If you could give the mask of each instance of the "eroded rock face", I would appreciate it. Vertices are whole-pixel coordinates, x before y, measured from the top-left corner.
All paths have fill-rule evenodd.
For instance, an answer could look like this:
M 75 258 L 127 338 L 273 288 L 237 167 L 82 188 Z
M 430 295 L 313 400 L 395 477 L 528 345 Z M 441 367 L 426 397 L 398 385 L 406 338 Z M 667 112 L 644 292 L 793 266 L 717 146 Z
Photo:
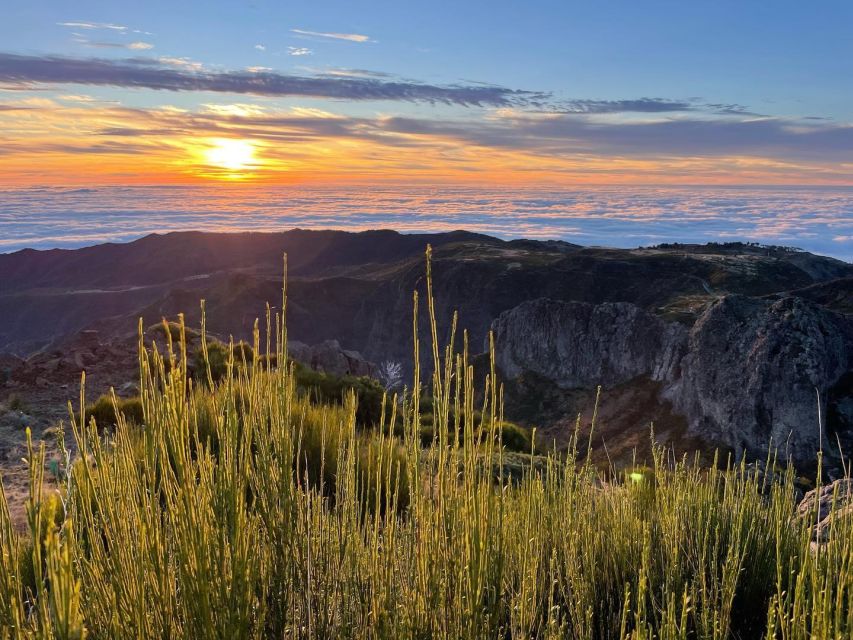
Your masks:
M 540 299 L 524 303 L 500 316 L 492 325 L 497 347 L 496 364 L 507 377 L 515 378 L 524 371 L 531 371 L 548 378 L 563 388 L 571 388 L 617 384 L 645 374 L 658 381 L 671 379 L 675 374 L 687 343 L 687 331 L 682 325 L 666 322 L 630 303 L 606 303 L 598 305 Z
M 819 447 L 818 393 L 825 422 L 827 393 L 848 377 L 853 364 L 853 319 L 800 298 L 787 297 L 775 302 L 731 294 L 712 303 L 690 330 L 677 323 L 665 321 L 629 303 L 588 304 L 540 299 L 525 303 L 501 315 L 493 324 L 496 343 L 496 363 L 505 377 L 512 379 L 528 371 L 545 377 L 563 388 L 586 388 L 601 384 L 607 387 L 644 375 L 663 383 L 661 398 L 670 401 L 678 412 L 687 418 L 690 433 L 750 455 L 765 455 L 770 445 L 796 461 L 813 462 Z
M 853 324 L 849 317 L 831 312 L 801 298 L 785 298 L 774 303 L 733 295 L 717 300 L 700 318 L 690 332 L 688 351 L 682 362 L 682 374 L 666 392 L 676 408 L 689 417 L 691 429 L 726 443 L 738 450 L 760 455 L 771 444 L 795 459 L 813 461 L 819 448 L 818 393 L 824 418 L 826 393 L 853 366 Z
M 375 377 L 377 373 L 377 368 L 375 364 L 364 359 L 361 354 L 355 351 L 343 349 L 337 340 L 328 340 L 312 346 L 292 340 L 288 345 L 288 350 L 293 358 L 316 370 L 336 375 L 368 376 Z

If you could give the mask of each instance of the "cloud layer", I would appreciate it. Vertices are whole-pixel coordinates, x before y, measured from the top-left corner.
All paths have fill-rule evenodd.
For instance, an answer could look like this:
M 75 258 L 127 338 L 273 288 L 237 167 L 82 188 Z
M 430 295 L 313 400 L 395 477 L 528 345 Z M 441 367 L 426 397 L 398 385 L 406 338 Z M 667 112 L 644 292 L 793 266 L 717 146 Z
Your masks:
M 850 240 L 853 236 L 853 189 L 821 189 L 592 187 L 549 189 L 397 187 L 376 185 L 365 188 L 259 187 L 254 189 L 193 187 L 119 187 L 75 189 L 40 188 L 0 190 L 7 214 L 0 218 L 0 252 L 29 247 L 82 246 L 106 241 L 129 240 L 149 233 L 180 230 L 275 231 L 293 227 L 361 229 L 390 227 L 404 231 L 435 231 L 465 228 L 504 237 L 561 238 L 577 243 L 628 247 L 661 243 L 748 240 L 769 244 L 791 245 L 853 261 Z
M 503 106 L 537 104 L 547 98 L 546 94 L 485 85 L 456 85 L 442 86 L 403 81 L 380 80 L 375 78 L 309 77 L 266 71 L 260 73 L 197 71 L 164 67 L 157 60 L 114 60 L 57 56 L 30 56 L 0 53 L 0 83 L 15 83 L 23 85 L 66 84 L 136 88 L 171 91 L 202 91 L 282 97 L 295 96 L 338 99 L 356 101 L 381 100 L 453 104 L 463 106 Z

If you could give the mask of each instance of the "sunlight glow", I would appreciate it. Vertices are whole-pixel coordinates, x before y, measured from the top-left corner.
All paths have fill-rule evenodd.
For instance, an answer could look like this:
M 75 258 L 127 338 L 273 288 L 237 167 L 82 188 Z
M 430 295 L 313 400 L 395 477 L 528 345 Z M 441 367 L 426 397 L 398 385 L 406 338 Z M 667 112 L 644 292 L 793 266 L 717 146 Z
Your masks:
M 256 156 L 256 146 L 252 141 L 240 139 L 221 139 L 211 139 L 211 146 L 204 150 L 203 154 L 206 164 L 238 174 L 250 170 L 258 164 Z

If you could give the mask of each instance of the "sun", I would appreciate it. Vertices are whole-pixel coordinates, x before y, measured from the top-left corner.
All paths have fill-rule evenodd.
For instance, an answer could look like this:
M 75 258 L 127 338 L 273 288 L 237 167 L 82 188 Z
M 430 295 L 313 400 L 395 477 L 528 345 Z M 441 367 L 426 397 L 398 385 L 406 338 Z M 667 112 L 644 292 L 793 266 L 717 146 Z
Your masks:
M 211 140 L 210 146 L 203 151 L 206 164 L 238 174 L 251 169 L 258 164 L 256 156 L 256 146 L 251 140 L 219 138 Z

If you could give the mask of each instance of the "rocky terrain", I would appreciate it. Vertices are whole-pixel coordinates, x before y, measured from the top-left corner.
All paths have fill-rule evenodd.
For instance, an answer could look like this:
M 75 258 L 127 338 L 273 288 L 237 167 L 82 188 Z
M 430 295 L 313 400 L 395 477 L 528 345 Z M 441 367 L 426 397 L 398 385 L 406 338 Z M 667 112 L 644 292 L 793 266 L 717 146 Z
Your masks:
M 779 447 L 781 457 L 805 466 L 814 461 L 819 449 L 837 452 L 837 440 L 849 446 L 853 423 L 849 372 L 853 369 L 853 317 L 828 310 L 806 299 L 790 296 L 775 301 L 728 294 L 710 303 L 689 329 L 678 322 L 664 320 L 630 303 L 592 304 L 541 299 L 524 303 L 500 316 L 492 325 L 495 334 L 496 362 L 503 375 L 511 380 L 532 373 L 563 390 L 587 388 L 600 384 L 606 389 L 630 385 L 640 380 L 659 384 L 655 394 L 659 403 L 667 401 L 685 420 L 689 434 L 758 458 L 767 453 L 769 446 Z M 821 440 L 820 416 L 824 427 Z
M 813 460 L 817 442 L 817 387 L 825 424 L 823 445 L 837 450 L 836 436 L 849 446 L 853 408 L 850 329 L 853 295 L 853 265 L 795 250 L 746 244 L 674 245 L 629 250 L 586 247 L 555 241 L 506 241 L 467 232 L 403 235 L 389 231 L 354 233 L 295 230 L 269 234 L 176 233 L 150 236 L 128 244 L 107 244 L 78 250 L 24 251 L 0 256 L 0 396 L 4 408 L 4 449 L 11 460 L 21 457 L 7 443 L 22 441 L 22 424 L 30 422 L 38 433 L 67 415 L 67 402 L 78 403 L 80 372 L 87 371 L 87 397 L 92 399 L 110 387 L 131 394 L 136 373 L 136 328 L 139 317 L 148 328 L 183 311 L 190 326 L 199 325 L 199 299 L 206 299 L 208 332 L 221 338 L 250 339 L 255 318 L 263 318 L 267 301 L 276 313 L 281 299 L 282 252 L 288 253 L 288 325 L 293 355 L 313 367 L 343 373 L 376 375 L 376 363 L 400 363 L 405 381 L 412 371 L 412 291 L 425 293 L 423 252 L 428 243 L 433 245 L 436 305 L 440 339 L 447 339 L 454 309 L 475 350 L 486 342 L 490 327 L 496 329 L 497 364 L 507 389 L 507 416 L 526 425 L 537 425 L 544 436 L 563 443 L 578 418 L 587 426 L 595 404 L 596 386 L 602 385 L 596 448 L 624 457 L 648 444 L 652 421 L 657 439 L 685 450 L 722 445 L 751 455 L 764 453 L 771 439 L 797 460 Z M 421 362 L 428 363 L 429 336 L 421 303 Z

